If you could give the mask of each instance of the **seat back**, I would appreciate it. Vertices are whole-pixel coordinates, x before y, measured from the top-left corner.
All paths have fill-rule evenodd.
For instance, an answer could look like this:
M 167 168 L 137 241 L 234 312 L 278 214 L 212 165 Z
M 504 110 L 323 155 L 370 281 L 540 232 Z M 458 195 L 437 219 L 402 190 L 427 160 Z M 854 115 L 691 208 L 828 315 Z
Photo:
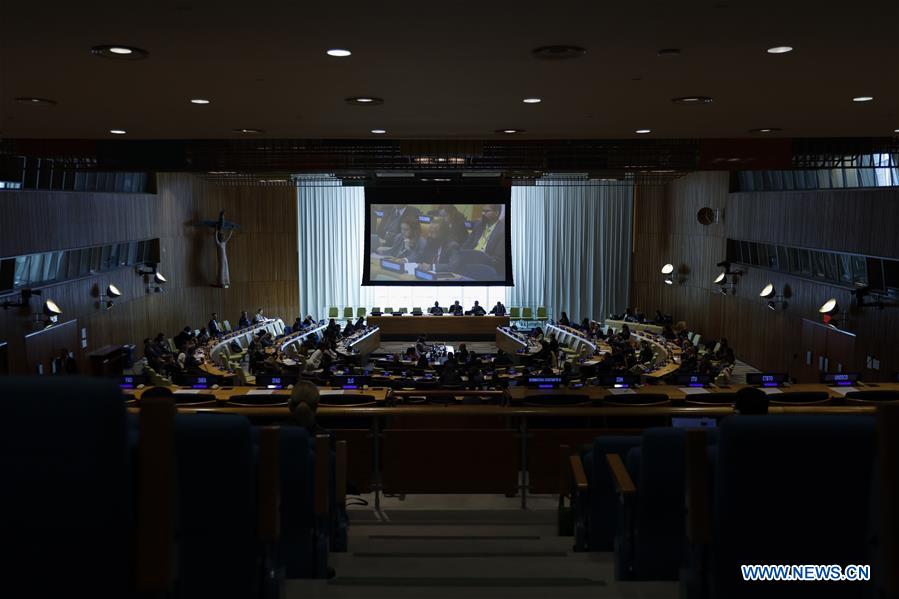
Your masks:
M 736 399 L 736 393 L 720 392 L 708 392 L 710 393 L 690 395 L 685 396 L 685 403 L 689 405 L 714 405 L 718 406 L 725 405 L 733 405 Z
M 223 329 L 226 331 L 231 332 L 232 330 L 232 326 L 228 320 L 224 320 L 222 323 L 223 325 Z
M 345 307 L 343 313 L 343 318 L 346 319 L 352 319 L 353 317 L 353 308 L 351 307 Z
M 339 312 L 337 306 L 333 306 L 328 308 L 328 318 L 336 318 L 339 316 Z
M 516 306 L 512 306 L 514 307 L 510 307 L 509 312 L 510 320 L 517 320 L 520 318 L 521 308 Z
M 634 393 L 636 394 L 616 395 L 609 395 L 603 398 L 602 402 L 607 405 L 614 406 L 661 406 L 670 404 L 668 395 L 660 393 Z
M 587 547 L 590 551 L 612 551 L 617 526 L 620 503 L 615 491 L 610 471 L 605 456 L 610 453 L 619 455 L 623 460 L 630 449 L 640 445 L 641 437 L 636 436 L 602 436 L 594 439 L 592 451 L 584 455 L 584 466 L 590 485 L 589 506 L 590 516 L 588 520 Z
M 384 311 L 387 314 L 392 314 L 393 312 L 393 308 L 391 307 L 386 307 Z
M 546 307 L 540 305 L 537 309 L 537 318 L 540 319 L 546 319 L 547 317 L 547 311 Z
M 766 596 L 795 596 L 795 589 L 786 589 L 777 583 L 745 583 L 740 576 L 740 564 L 870 564 L 868 532 L 872 479 L 876 451 L 874 418 L 865 416 L 778 415 L 774 416 L 730 416 L 721 424 L 717 467 L 714 474 L 712 543 L 710 547 L 712 596 L 731 597 Z M 837 583 L 815 589 L 815 597 L 845 596 L 848 590 Z M 822 534 L 822 523 L 826 523 L 826 534 Z
M 255 582 L 255 561 L 258 551 L 256 532 L 257 517 L 255 500 L 256 474 L 249 421 L 242 416 L 218 414 L 180 414 L 176 417 L 175 430 L 180 516 L 178 588 L 182 597 L 209 596 L 234 598 L 252 596 Z
M 15 589 L 31 589 L 17 596 L 65 596 L 77 589 L 94 597 L 125 597 L 133 585 L 135 526 L 132 465 L 124 398 L 113 380 L 67 377 L 0 377 L 0 407 L 3 417 L 0 432 L 0 471 L 4 472 L 0 500 L 0 530 L 7 550 L 3 559 L 4 587 L 10 596 L 16 596 Z
M 367 312 L 365 307 L 358 307 L 356 311 L 356 318 L 363 318 L 366 316 L 366 312 Z
M 829 403 L 831 401 L 827 392 L 811 392 L 807 391 L 797 392 L 787 392 L 776 394 L 768 395 L 769 405 L 808 405 Z
M 532 319 L 533 317 L 533 312 L 531 307 L 523 307 L 522 310 L 522 319 L 527 320 Z
M 893 390 L 867 390 L 865 391 L 853 391 L 846 394 L 845 397 L 847 401 L 855 403 L 872 404 L 877 404 L 899 402 L 899 391 Z
M 406 307 L 400 307 L 397 311 L 401 314 L 405 314 L 409 312 L 408 311 Z

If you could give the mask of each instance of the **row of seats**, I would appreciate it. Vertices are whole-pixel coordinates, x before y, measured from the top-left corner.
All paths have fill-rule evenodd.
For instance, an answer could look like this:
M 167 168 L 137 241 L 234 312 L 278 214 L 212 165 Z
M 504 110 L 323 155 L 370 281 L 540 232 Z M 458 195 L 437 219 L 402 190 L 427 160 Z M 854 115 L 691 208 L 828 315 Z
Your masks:
M 723 420 L 719 429 L 691 430 L 672 428 L 647 429 L 641 436 L 598 437 L 589 451 L 570 457 L 575 550 L 615 551 L 615 576 L 621 580 L 681 580 L 685 598 L 794 597 L 801 590 L 794 584 L 743 582 L 739 566 L 754 564 L 872 564 L 873 583 L 803 583 L 802 589 L 820 597 L 878 596 L 874 591 L 896 583 L 896 576 L 883 560 L 897 549 L 897 489 L 895 465 L 899 459 L 899 407 L 883 406 L 876 417 L 858 416 L 789 415 L 769 416 L 732 416 Z
M 530 307 L 523 307 L 511 306 L 508 313 L 511 321 L 540 322 L 546 322 L 548 319 L 548 312 L 546 307 L 542 306 L 536 308 L 536 313 L 534 308 Z M 342 313 L 338 307 L 333 306 L 328 308 L 328 318 L 349 321 L 360 318 L 365 318 L 368 313 L 367 308 L 363 307 L 354 308 L 348 306 L 343 308 Z M 382 311 L 380 307 L 373 307 L 371 312 L 381 312 L 385 314 L 391 314 L 395 312 L 402 314 L 408 314 L 409 310 L 405 307 L 397 308 L 395 311 L 393 307 L 387 307 Z M 412 312 L 422 313 L 427 311 L 419 307 L 413 307 Z M 493 308 L 488 306 L 485 309 Z
M 126 404 L 115 382 L 87 378 L 60 382 L 52 378 L 0 378 L 0 404 L 4 408 L 4 429 L 0 435 L 0 467 L 4 474 L 4 491 L 0 496 L 0 530 L 6 546 L 4 588 L 25 591 L 11 596 L 78 595 L 121 598 L 150 593 L 166 593 L 173 597 L 274 597 L 283 578 L 328 576 L 328 550 L 346 550 L 345 489 L 336 483 L 346 464 L 345 446 L 293 426 L 254 428 L 244 416 L 219 414 L 176 414 L 173 397 L 146 398 L 140 402 L 140 416 L 126 414 Z

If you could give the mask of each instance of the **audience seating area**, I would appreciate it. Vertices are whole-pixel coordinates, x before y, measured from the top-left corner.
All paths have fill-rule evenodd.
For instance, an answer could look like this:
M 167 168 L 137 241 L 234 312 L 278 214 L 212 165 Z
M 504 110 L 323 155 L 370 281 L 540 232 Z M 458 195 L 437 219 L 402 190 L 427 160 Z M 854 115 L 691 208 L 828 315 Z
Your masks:
M 85 596 L 118 598 L 150 594 L 178 597 L 277 597 L 283 578 L 328 577 L 328 551 L 346 550 L 347 515 L 344 509 L 346 446 L 294 426 L 253 426 L 247 417 L 233 414 L 177 413 L 172 396 L 144 398 L 138 413 L 129 415 L 121 392 L 113 380 L 0 377 L 0 397 L 7 423 L 0 438 L 0 461 L 5 477 L 0 509 L 4 542 L 8 549 L 4 590 L 29 589 L 28 593 L 8 596 Z M 45 568 L 52 563 L 52 576 Z

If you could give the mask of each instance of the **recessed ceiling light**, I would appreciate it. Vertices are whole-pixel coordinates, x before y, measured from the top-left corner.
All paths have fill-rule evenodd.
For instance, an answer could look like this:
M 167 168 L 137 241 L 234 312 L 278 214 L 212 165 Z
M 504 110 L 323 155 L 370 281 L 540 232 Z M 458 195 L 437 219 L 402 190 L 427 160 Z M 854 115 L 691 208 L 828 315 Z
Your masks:
M 140 60 L 148 57 L 148 52 L 140 48 L 118 44 L 93 46 L 90 52 L 96 56 L 114 59 L 123 60 Z
M 899 133 L 899 128 L 895 129 L 894 128 L 894 133 Z
M 636 135 L 637 134 L 647 134 L 651 133 L 651 130 L 649 129 L 639 129 L 635 130 Z
M 210 100 L 201 98 L 194 98 L 190 100 L 191 103 L 199 105 L 203 105 L 210 104 Z
M 677 48 L 664 48 L 657 51 L 657 56 L 675 56 L 680 54 L 681 50 Z
M 384 100 L 381 98 L 370 96 L 358 96 L 356 97 L 350 97 L 345 99 L 345 103 L 346 102 L 352 105 L 367 105 L 367 106 L 383 104 Z
M 713 102 L 713 98 L 706 96 L 688 96 L 686 97 L 681 97 L 673 98 L 672 102 L 676 103 L 691 104 L 705 104 Z
M 772 54 L 782 54 L 791 52 L 794 48 L 790 46 L 774 46 L 776 47 L 771 47 L 767 49 L 767 53 Z
M 336 49 L 330 49 L 325 52 L 330 56 L 335 57 L 347 57 L 351 55 L 351 51 L 344 49 L 334 48 Z
M 552 45 L 535 48 L 531 53 L 537 58 L 547 60 L 557 60 L 570 59 L 580 57 L 586 54 L 586 49 L 578 46 L 568 45 Z
M 521 102 L 528 104 L 536 104 L 542 102 L 542 98 L 533 97 L 529 97 L 531 98 L 524 98 Z
M 119 135 L 123 135 L 127 133 L 126 130 L 120 129 L 112 129 L 108 131 L 112 134 Z
M 495 131 L 496 133 L 511 134 L 517 134 L 522 133 L 525 131 L 522 129 L 510 128 L 507 128 L 503 129 L 499 129 Z
M 251 134 L 256 134 L 264 132 L 260 129 L 250 128 L 238 128 L 232 130 L 232 133 Z
M 56 101 L 51 99 L 34 97 L 17 97 L 13 100 L 18 103 L 33 105 L 55 105 Z
M 372 129 L 371 132 L 373 134 L 385 134 L 388 132 L 384 129 Z
M 853 98 L 853 102 L 868 102 L 874 100 L 874 97 L 870 96 L 859 96 Z
M 755 129 L 750 129 L 748 133 L 775 133 L 783 130 L 779 128 L 757 128 Z

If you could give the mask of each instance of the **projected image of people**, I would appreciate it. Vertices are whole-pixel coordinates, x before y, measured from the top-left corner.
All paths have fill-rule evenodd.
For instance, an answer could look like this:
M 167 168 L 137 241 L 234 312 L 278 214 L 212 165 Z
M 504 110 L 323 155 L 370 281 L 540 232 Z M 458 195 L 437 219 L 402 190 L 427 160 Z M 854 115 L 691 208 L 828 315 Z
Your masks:
M 502 284 L 510 278 L 508 273 L 505 204 L 370 204 L 370 258 L 368 278 L 371 282 L 426 283 L 440 282 L 451 283 L 491 283 Z

